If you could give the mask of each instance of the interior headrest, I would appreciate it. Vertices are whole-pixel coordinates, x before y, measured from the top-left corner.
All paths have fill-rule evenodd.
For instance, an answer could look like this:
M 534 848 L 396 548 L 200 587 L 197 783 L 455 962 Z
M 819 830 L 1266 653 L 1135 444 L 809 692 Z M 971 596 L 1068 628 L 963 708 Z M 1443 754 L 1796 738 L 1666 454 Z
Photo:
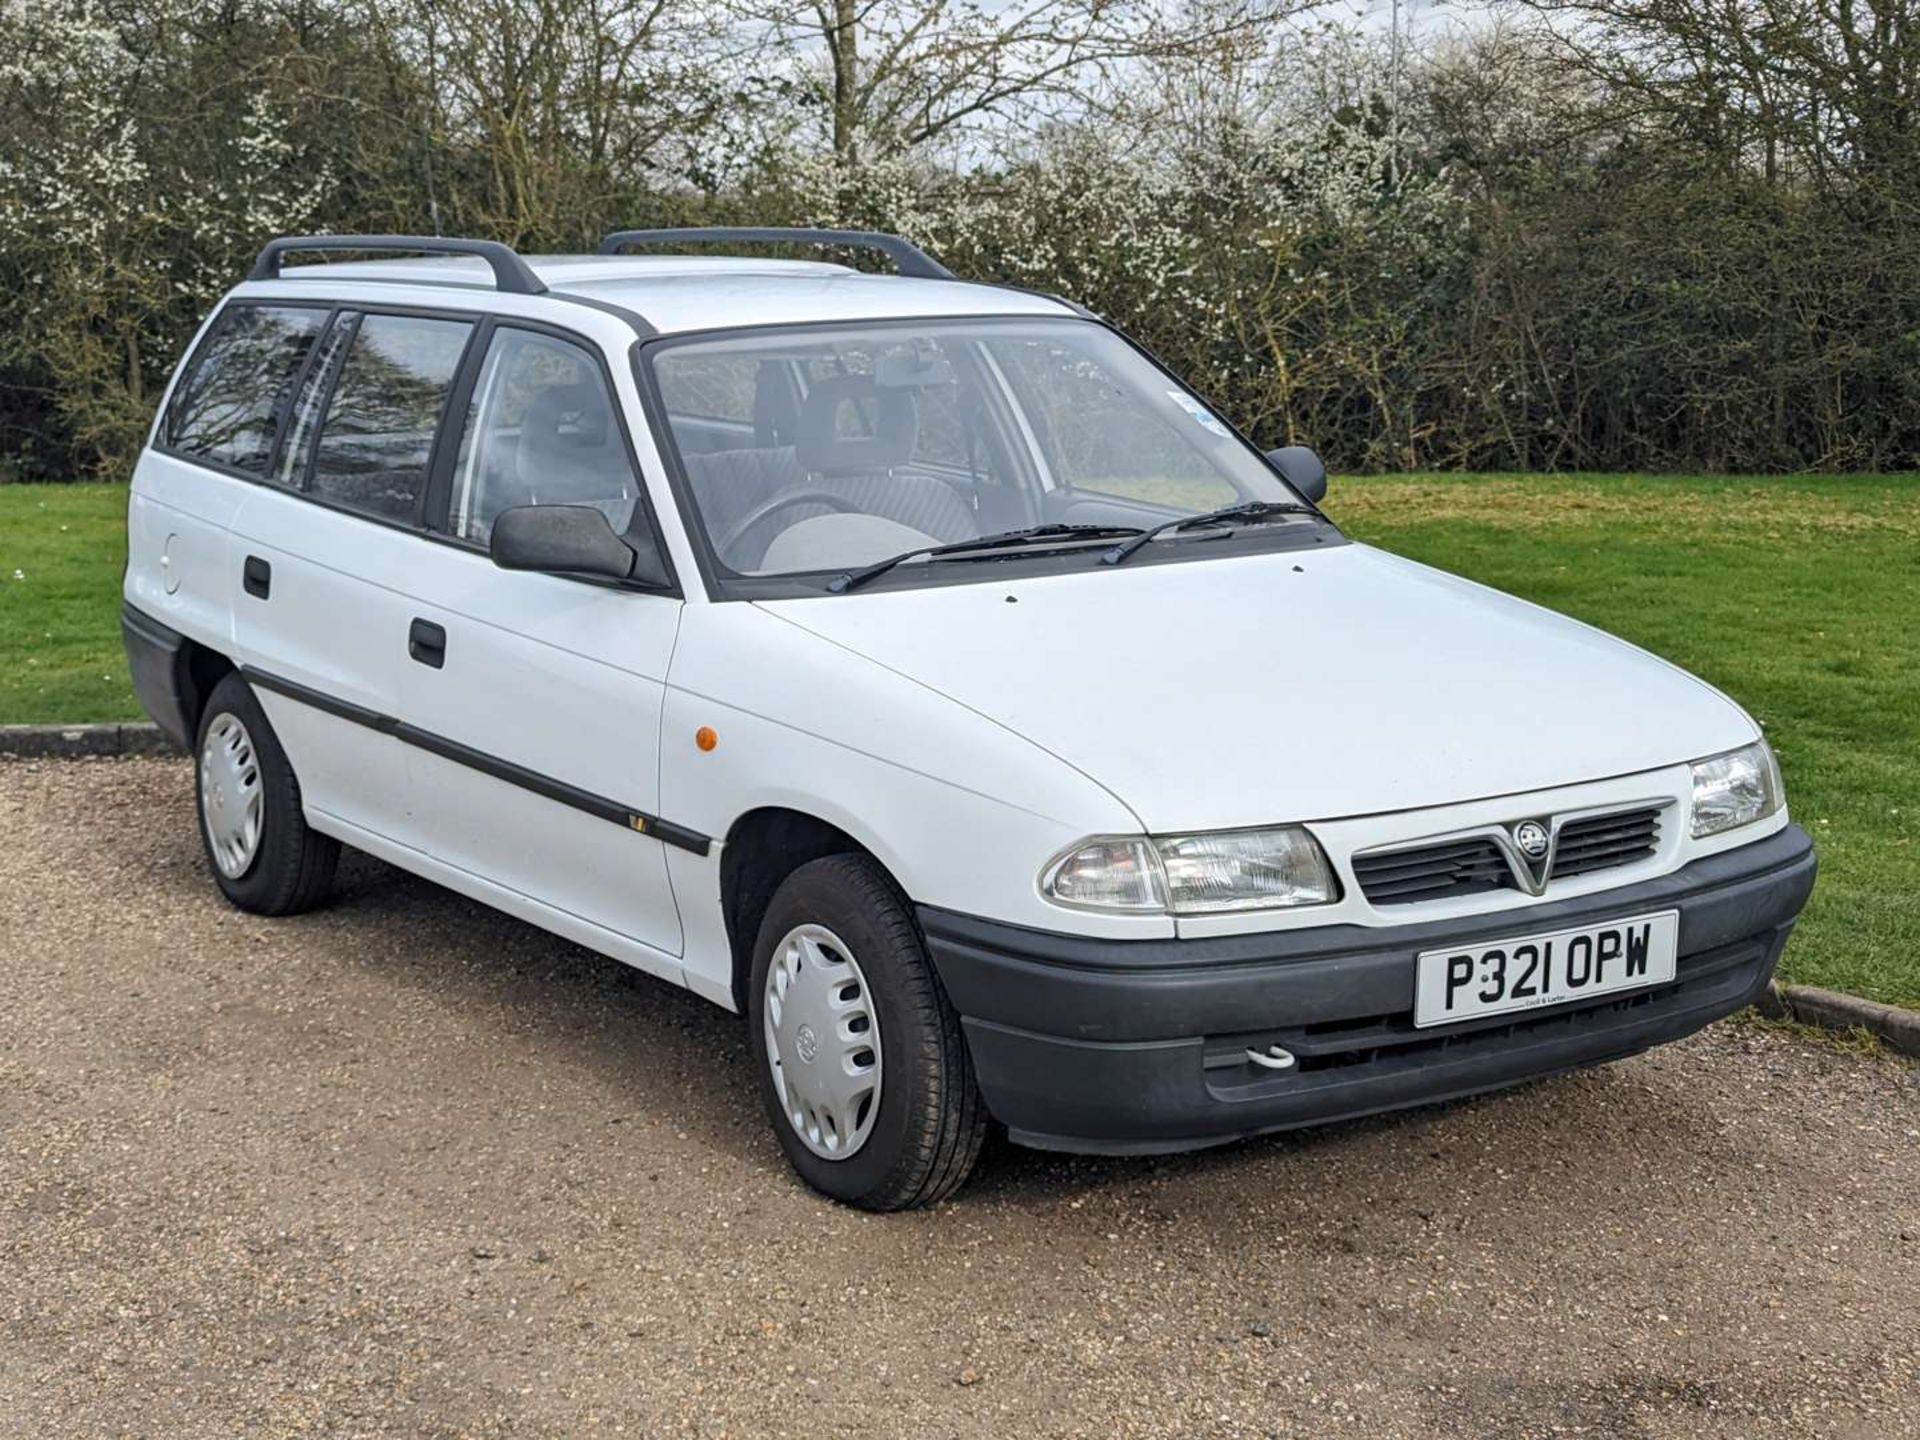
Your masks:
M 911 390 L 882 388 L 870 376 L 836 376 L 812 382 L 801 409 L 795 439 L 796 458 L 807 471 L 818 474 L 835 474 L 893 468 L 908 462 L 917 443 L 918 413 Z M 845 435 L 838 432 L 841 407 L 858 402 L 874 419 L 873 435 Z
M 762 449 L 793 444 L 798 416 L 797 392 L 790 375 L 780 361 L 761 361 L 756 368 L 752 416 L 755 446 Z
M 608 408 L 598 386 L 585 382 L 550 385 L 541 390 L 530 403 L 522 427 L 523 437 L 552 448 L 595 448 L 605 444 Z

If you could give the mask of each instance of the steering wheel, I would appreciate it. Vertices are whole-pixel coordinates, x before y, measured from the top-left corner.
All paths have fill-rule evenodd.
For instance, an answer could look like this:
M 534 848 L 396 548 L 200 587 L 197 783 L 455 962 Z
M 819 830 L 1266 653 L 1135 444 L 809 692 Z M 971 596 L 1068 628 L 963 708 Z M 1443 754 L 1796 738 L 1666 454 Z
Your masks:
M 788 509 L 806 505 L 823 506 L 835 513 L 857 513 L 859 508 L 843 497 L 818 487 L 802 487 L 781 492 L 767 498 L 751 508 L 729 528 L 715 546 L 723 554 L 731 552 L 747 534 L 770 518 Z

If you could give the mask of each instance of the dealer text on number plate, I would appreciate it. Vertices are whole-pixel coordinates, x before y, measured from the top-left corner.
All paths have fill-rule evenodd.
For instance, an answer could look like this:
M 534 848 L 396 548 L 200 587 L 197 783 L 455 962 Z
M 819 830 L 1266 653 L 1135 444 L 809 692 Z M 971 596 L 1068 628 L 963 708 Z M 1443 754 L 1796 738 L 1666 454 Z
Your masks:
M 1671 981 L 1676 973 L 1678 911 L 1653 914 L 1473 945 L 1421 952 L 1417 957 L 1415 1026 L 1422 1027 L 1494 1014 L 1538 1008 Z

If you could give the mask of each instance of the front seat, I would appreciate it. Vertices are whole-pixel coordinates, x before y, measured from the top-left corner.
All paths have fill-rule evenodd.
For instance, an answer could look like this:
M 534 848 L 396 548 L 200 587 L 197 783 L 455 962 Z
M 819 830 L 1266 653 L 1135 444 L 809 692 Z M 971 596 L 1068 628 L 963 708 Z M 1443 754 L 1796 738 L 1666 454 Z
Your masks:
M 807 478 L 790 445 L 764 449 L 741 449 L 681 453 L 682 464 L 707 533 L 716 546 L 732 535 L 736 523 L 752 509 L 778 492 L 800 488 Z M 731 544 L 719 557 L 728 567 L 742 572 L 758 568 L 769 536 L 746 536 Z M 807 512 L 797 506 L 789 515 L 803 515 Z
M 798 418 L 794 451 L 799 464 L 816 487 L 844 498 L 854 510 L 892 520 L 944 543 L 977 537 L 979 530 L 974 512 L 950 485 L 935 476 L 907 469 L 918 442 L 918 413 L 915 392 L 907 387 L 882 387 L 869 375 L 846 375 L 815 381 L 808 391 Z M 863 405 L 874 418 L 873 435 L 843 435 L 839 430 L 840 409 L 849 403 Z
M 903 468 L 912 458 L 919 434 L 914 392 L 904 387 L 880 387 L 870 376 L 839 376 L 813 381 L 793 425 L 794 445 L 682 454 L 681 460 L 708 532 L 716 544 L 730 538 L 739 519 L 783 492 L 823 491 L 842 498 L 850 511 L 891 521 L 941 543 L 972 538 L 981 533 L 972 510 L 948 484 L 934 476 Z M 778 531 L 830 512 L 823 504 L 795 504 L 731 540 L 719 558 L 736 571 L 757 571 Z M 875 422 L 872 435 L 839 434 L 840 408 L 865 401 Z
M 634 473 L 611 418 L 605 393 L 592 382 L 550 385 L 534 397 L 523 420 L 514 465 L 530 504 L 591 505 L 605 512 L 617 531 L 627 528 L 636 496 Z

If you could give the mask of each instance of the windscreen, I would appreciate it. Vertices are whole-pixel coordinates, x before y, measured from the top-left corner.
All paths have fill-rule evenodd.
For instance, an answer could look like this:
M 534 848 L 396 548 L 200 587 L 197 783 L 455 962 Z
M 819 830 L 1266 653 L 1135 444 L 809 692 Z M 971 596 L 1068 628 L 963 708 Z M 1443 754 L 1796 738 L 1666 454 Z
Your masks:
M 651 361 L 696 518 L 721 568 L 734 575 L 765 576 L 845 571 L 914 549 L 1055 523 L 1138 527 L 1245 501 L 1295 499 L 1270 468 L 1199 401 L 1116 335 L 1091 321 L 955 321 L 886 322 L 840 329 L 792 328 L 663 346 Z

